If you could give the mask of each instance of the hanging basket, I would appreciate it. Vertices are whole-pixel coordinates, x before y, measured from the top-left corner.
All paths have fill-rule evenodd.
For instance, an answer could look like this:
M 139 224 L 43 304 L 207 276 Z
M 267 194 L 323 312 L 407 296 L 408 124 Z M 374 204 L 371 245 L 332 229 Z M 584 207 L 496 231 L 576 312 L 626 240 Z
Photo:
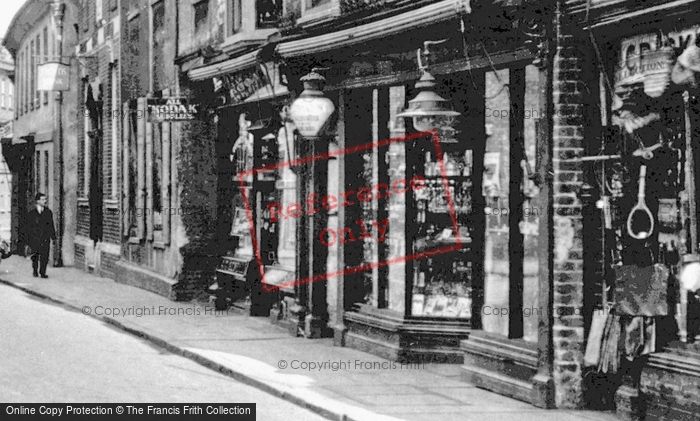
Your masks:
M 674 53 L 672 47 L 663 47 L 657 50 L 649 52 L 642 57 L 640 65 L 644 76 L 644 91 L 649 97 L 656 98 L 660 97 L 668 88 L 671 78 L 671 72 L 674 62 Z

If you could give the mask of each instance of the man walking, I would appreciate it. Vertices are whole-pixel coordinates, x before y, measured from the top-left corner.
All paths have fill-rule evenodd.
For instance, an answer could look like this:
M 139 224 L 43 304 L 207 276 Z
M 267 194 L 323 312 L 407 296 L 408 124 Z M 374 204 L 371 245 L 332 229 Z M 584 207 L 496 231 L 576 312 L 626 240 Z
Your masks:
M 33 277 L 48 278 L 46 271 L 49 257 L 50 245 L 51 240 L 56 239 L 52 212 L 46 207 L 47 203 L 47 199 L 46 195 L 42 193 L 38 193 L 35 198 L 37 207 L 28 213 L 27 224 L 28 244 L 31 249 L 32 257 Z

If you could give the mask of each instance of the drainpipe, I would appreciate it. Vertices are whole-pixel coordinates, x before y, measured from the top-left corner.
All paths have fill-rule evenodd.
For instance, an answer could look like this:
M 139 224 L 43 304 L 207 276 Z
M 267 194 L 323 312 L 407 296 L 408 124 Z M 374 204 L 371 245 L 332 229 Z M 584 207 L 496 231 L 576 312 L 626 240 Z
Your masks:
M 64 208 L 64 190 L 63 186 L 64 182 L 64 159 L 62 114 L 63 92 L 58 90 L 55 97 L 56 101 L 55 122 L 56 139 L 58 148 L 58 181 L 57 186 L 59 195 L 57 212 L 58 218 L 58 226 L 54 248 L 54 266 L 59 267 L 63 267 L 62 251 L 64 228 L 64 217 L 65 213 Z M 55 40 L 57 44 L 57 56 L 62 60 L 63 50 L 63 21 L 65 9 L 65 4 L 59 0 L 55 0 L 52 4 L 53 9 L 56 35 Z

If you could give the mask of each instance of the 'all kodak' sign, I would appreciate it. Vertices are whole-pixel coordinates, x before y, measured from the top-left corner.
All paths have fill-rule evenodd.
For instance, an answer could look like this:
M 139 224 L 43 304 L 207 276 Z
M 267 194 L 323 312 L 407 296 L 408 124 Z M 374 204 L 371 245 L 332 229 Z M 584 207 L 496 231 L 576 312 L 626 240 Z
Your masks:
M 197 112 L 197 105 L 193 104 L 188 104 L 186 99 L 182 98 L 168 97 L 166 98 L 149 98 L 147 101 L 149 116 L 149 120 L 152 122 L 175 121 L 182 121 L 193 120 Z

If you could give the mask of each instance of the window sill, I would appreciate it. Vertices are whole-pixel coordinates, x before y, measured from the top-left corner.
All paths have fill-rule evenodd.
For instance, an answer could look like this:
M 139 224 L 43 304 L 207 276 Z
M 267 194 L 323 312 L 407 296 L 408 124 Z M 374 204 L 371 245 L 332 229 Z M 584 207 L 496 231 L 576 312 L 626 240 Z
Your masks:
M 106 199 L 103 201 L 105 208 L 110 209 L 116 209 L 118 210 L 120 206 L 119 205 L 119 201 L 116 199 Z
M 253 31 L 239 32 L 227 37 L 221 45 L 221 50 L 226 54 L 231 55 L 235 55 L 249 48 L 258 46 L 268 42 L 270 37 L 279 32 L 277 29 L 257 29 Z

